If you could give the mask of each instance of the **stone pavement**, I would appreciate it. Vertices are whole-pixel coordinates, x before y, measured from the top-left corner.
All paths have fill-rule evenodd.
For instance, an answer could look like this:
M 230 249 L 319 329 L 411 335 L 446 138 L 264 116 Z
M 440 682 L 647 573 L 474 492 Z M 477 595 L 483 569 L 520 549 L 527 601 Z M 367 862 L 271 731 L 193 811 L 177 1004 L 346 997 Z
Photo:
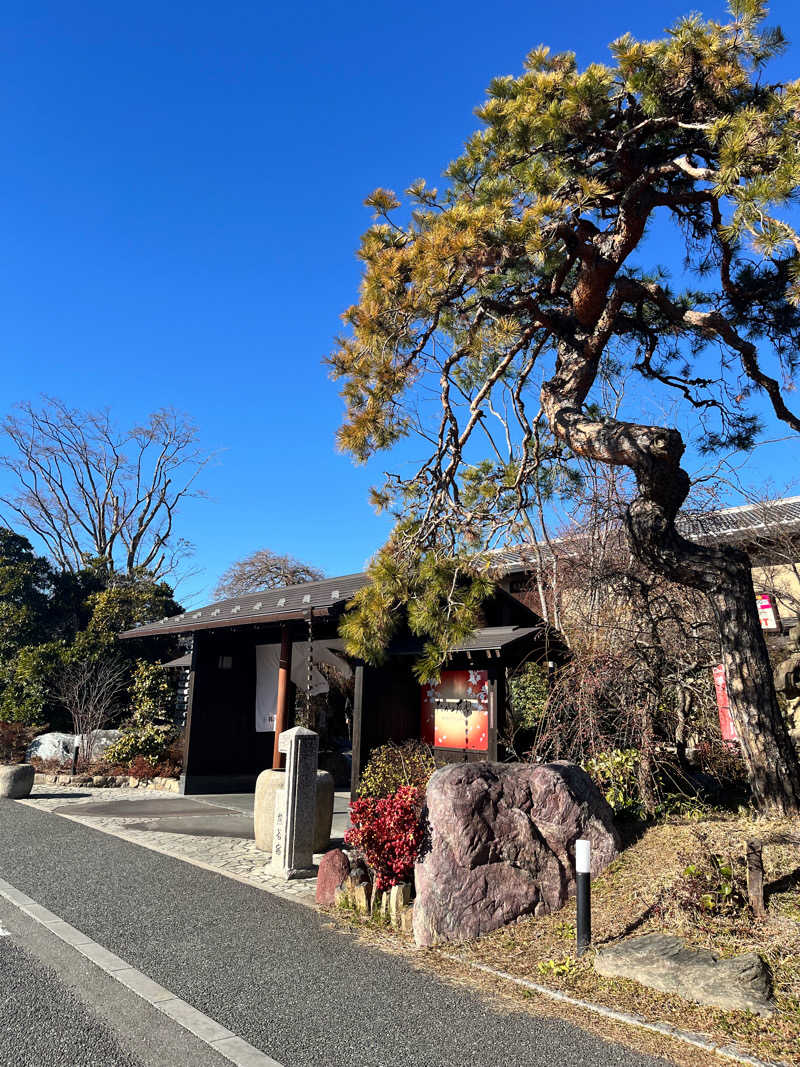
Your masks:
M 247 798 L 235 797 L 229 807 L 226 797 L 187 797 L 152 789 L 144 791 L 133 788 L 86 788 L 47 784 L 34 786 L 30 797 L 18 802 L 67 818 L 141 846 L 248 884 L 280 897 L 310 906 L 314 905 L 316 878 L 286 881 L 270 875 L 271 854 L 257 849 L 252 836 L 251 806 Z M 344 793 L 336 796 L 334 834 L 343 832 Z

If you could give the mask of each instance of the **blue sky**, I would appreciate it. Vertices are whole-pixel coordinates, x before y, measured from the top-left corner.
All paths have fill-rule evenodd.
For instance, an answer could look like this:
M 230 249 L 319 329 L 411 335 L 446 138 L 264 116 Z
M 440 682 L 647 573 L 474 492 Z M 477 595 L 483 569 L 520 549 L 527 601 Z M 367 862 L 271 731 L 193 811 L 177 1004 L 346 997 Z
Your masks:
M 388 532 L 387 521 L 371 513 L 366 491 L 389 460 L 359 469 L 333 448 L 342 404 L 320 361 L 330 351 L 341 311 L 355 298 L 359 274 L 354 251 L 370 216 L 362 200 L 377 184 L 401 190 L 420 175 L 433 183 L 476 125 L 473 113 L 491 76 L 519 72 L 525 52 L 540 42 L 576 50 L 581 64 L 606 57 L 606 43 L 626 30 L 649 38 L 693 6 L 680 0 L 543 3 L 461 1 L 426 5 L 217 3 L 13 2 L 3 4 L 0 110 L 5 153 L 0 206 L 5 249 L 0 265 L 0 330 L 4 355 L 0 410 L 47 392 L 79 407 L 109 406 L 121 423 L 132 423 L 162 405 L 185 410 L 199 423 L 205 447 L 220 451 L 203 482 L 210 498 L 186 505 L 179 530 L 195 543 L 199 575 L 183 589 L 201 600 L 229 562 L 261 546 L 292 553 L 334 574 L 359 570 Z M 776 77 L 800 73 L 800 13 L 795 0 L 776 0 L 771 15 L 797 43 L 774 67 Z M 785 482 L 800 456 L 795 445 L 753 460 L 753 477 Z M 721 17 L 725 6 L 714 0 L 703 11 Z

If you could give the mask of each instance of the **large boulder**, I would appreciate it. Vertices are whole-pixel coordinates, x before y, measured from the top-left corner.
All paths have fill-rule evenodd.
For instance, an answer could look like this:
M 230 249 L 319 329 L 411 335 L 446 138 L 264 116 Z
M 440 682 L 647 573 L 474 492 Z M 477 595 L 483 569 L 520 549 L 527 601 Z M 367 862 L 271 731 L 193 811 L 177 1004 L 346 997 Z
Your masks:
M 47 732 L 36 737 L 29 746 L 27 752 L 27 758 L 36 757 L 43 760 L 50 760 L 54 759 L 63 762 L 72 759 L 75 746 L 80 745 L 81 735 L 61 732 Z M 92 759 L 100 759 L 107 748 L 121 737 L 121 731 L 115 729 L 95 731 L 92 746 Z
M 581 837 L 590 840 L 592 875 L 597 875 L 617 856 L 620 844 L 611 809 L 588 776 L 574 764 L 501 764 L 480 762 L 448 765 L 431 777 L 425 796 L 429 838 L 415 867 L 416 898 L 413 923 L 416 942 L 422 946 L 474 938 L 529 914 L 545 914 L 560 909 L 575 890 L 575 841 Z

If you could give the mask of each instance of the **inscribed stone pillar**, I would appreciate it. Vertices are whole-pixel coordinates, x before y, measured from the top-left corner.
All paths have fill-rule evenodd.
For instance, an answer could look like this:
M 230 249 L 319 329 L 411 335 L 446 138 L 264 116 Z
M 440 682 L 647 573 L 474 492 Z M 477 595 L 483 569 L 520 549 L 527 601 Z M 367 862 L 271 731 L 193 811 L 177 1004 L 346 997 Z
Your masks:
M 287 755 L 285 776 L 286 786 L 275 794 L 275 805 L 271 874 L 288 879 L 314 876 L 313 854 L 319 736 L 315 733 L 300 726 L 279 734 L 279 750 Z

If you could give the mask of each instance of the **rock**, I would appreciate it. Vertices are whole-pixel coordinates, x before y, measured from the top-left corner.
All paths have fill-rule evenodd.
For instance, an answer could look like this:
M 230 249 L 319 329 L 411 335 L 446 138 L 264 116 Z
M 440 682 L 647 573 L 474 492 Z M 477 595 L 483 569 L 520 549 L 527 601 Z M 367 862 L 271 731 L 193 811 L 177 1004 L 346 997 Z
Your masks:
M 357 913 L 369 916 L 371 900 L 369 883 L 361 882 L 350 890 L 350 896 L 354 907 Z
M 254 807 L 254 835 L 257 848 L 270 853 L 273 847 L 274 799 L 275 792 L 285 785 L 285 771 L 267 770 L 260 773 L 256 783 Z M 313 851 L 318 853 L 327 851 L 329 847 L 334 803 L 334 779 L 327 771 L 317 771 L 315 821 Z
M 625 977 L 660 991 L 674 994 L 701 1004 L 731 1010 L 747 1010 L 766 1016 L 777 1009 L 771 995 L 769 976 L 765 966 L 757 954 L 751 953 L 728 959 L 719 959 L 711 950 L 689 947 L 680 939 L 670 935 L 654 933 L 630 939 L 597 952 L 594 963 L 597 972 L 606 977 Z
M 72 760 L 75 745 L 80 743 L 80 736 L 69 733 L 51 731 L 40 735 L 33 740 L 27 749 L 27 758 L 36 757 L 44 760 L 55 759 L 61 761 Z M 113 743 L 121 737 L 121 732 L 117 730 L 95 731 L 92 746 L 92 752 L 93 758 L 97 758 Z
M 399 927 L 401 933 L 411 936 L 414 932 L 414 906 L 408 906 L 401 912 Z
M 70 775 L 66 774 L 57 774 L 57 780 L 58 784 L 67 785 L 71 784 L 72 779 Z
M 127 782 L 128 787 L 133 788 L 138 788 L 140 783 L 139 779 L 134 776 L 129 776 Z
M 341 887 L 335 890 L 334 899 L 334 906 L 338 908 L 344 908 L 348 907 L 350 902 L 348 892 L 343 888 Z
M 17 799 L 26 797 L 30 794 L 34 783 L 35 769 L 31 764 L 24 763 L 22 764 L 0 765 L 0 798 Z
M 526 915 L 545 914 L 560 909 L 575 890 L 575 840 L 586 837 L 592 845 L 592 874 L 597 875 L 617 856 L 620 845 L 611 809 L 587 775 L 573 763 L 503 764 L 476 762 L 445 766 L 432 775 L 425 794 L 429 841 L 415 867 L 414 935 L 419 946 L 474 938 Z
M 409 904 L 411 899 L 411 885 L 407 883 L 402 883 L 391 887 L 388 897 L 388 916 L 392 926 L 396 929 L 400 929 L 402 914 Z
M 29 745 L 27 751 L 27 758 L 37 757 L 44 760 L 56 759 L 61 762 L 72 758 L 74 746 L 74 735 L 61 732 L 49 732 L 37 736 Z
M 342 850 L 336 848 L 326 853 L 320 861 L 317 878 L 316 895 L 316 904 L 323 906 L 331 906 L 335 900 L 336 891 L 340 888 L 350 872 L 350 862 Z
M 92 779 L 92 785 L 96 787 L 104 787 L 107 782 L 107 777 L 100 775 L 95 775 Z

